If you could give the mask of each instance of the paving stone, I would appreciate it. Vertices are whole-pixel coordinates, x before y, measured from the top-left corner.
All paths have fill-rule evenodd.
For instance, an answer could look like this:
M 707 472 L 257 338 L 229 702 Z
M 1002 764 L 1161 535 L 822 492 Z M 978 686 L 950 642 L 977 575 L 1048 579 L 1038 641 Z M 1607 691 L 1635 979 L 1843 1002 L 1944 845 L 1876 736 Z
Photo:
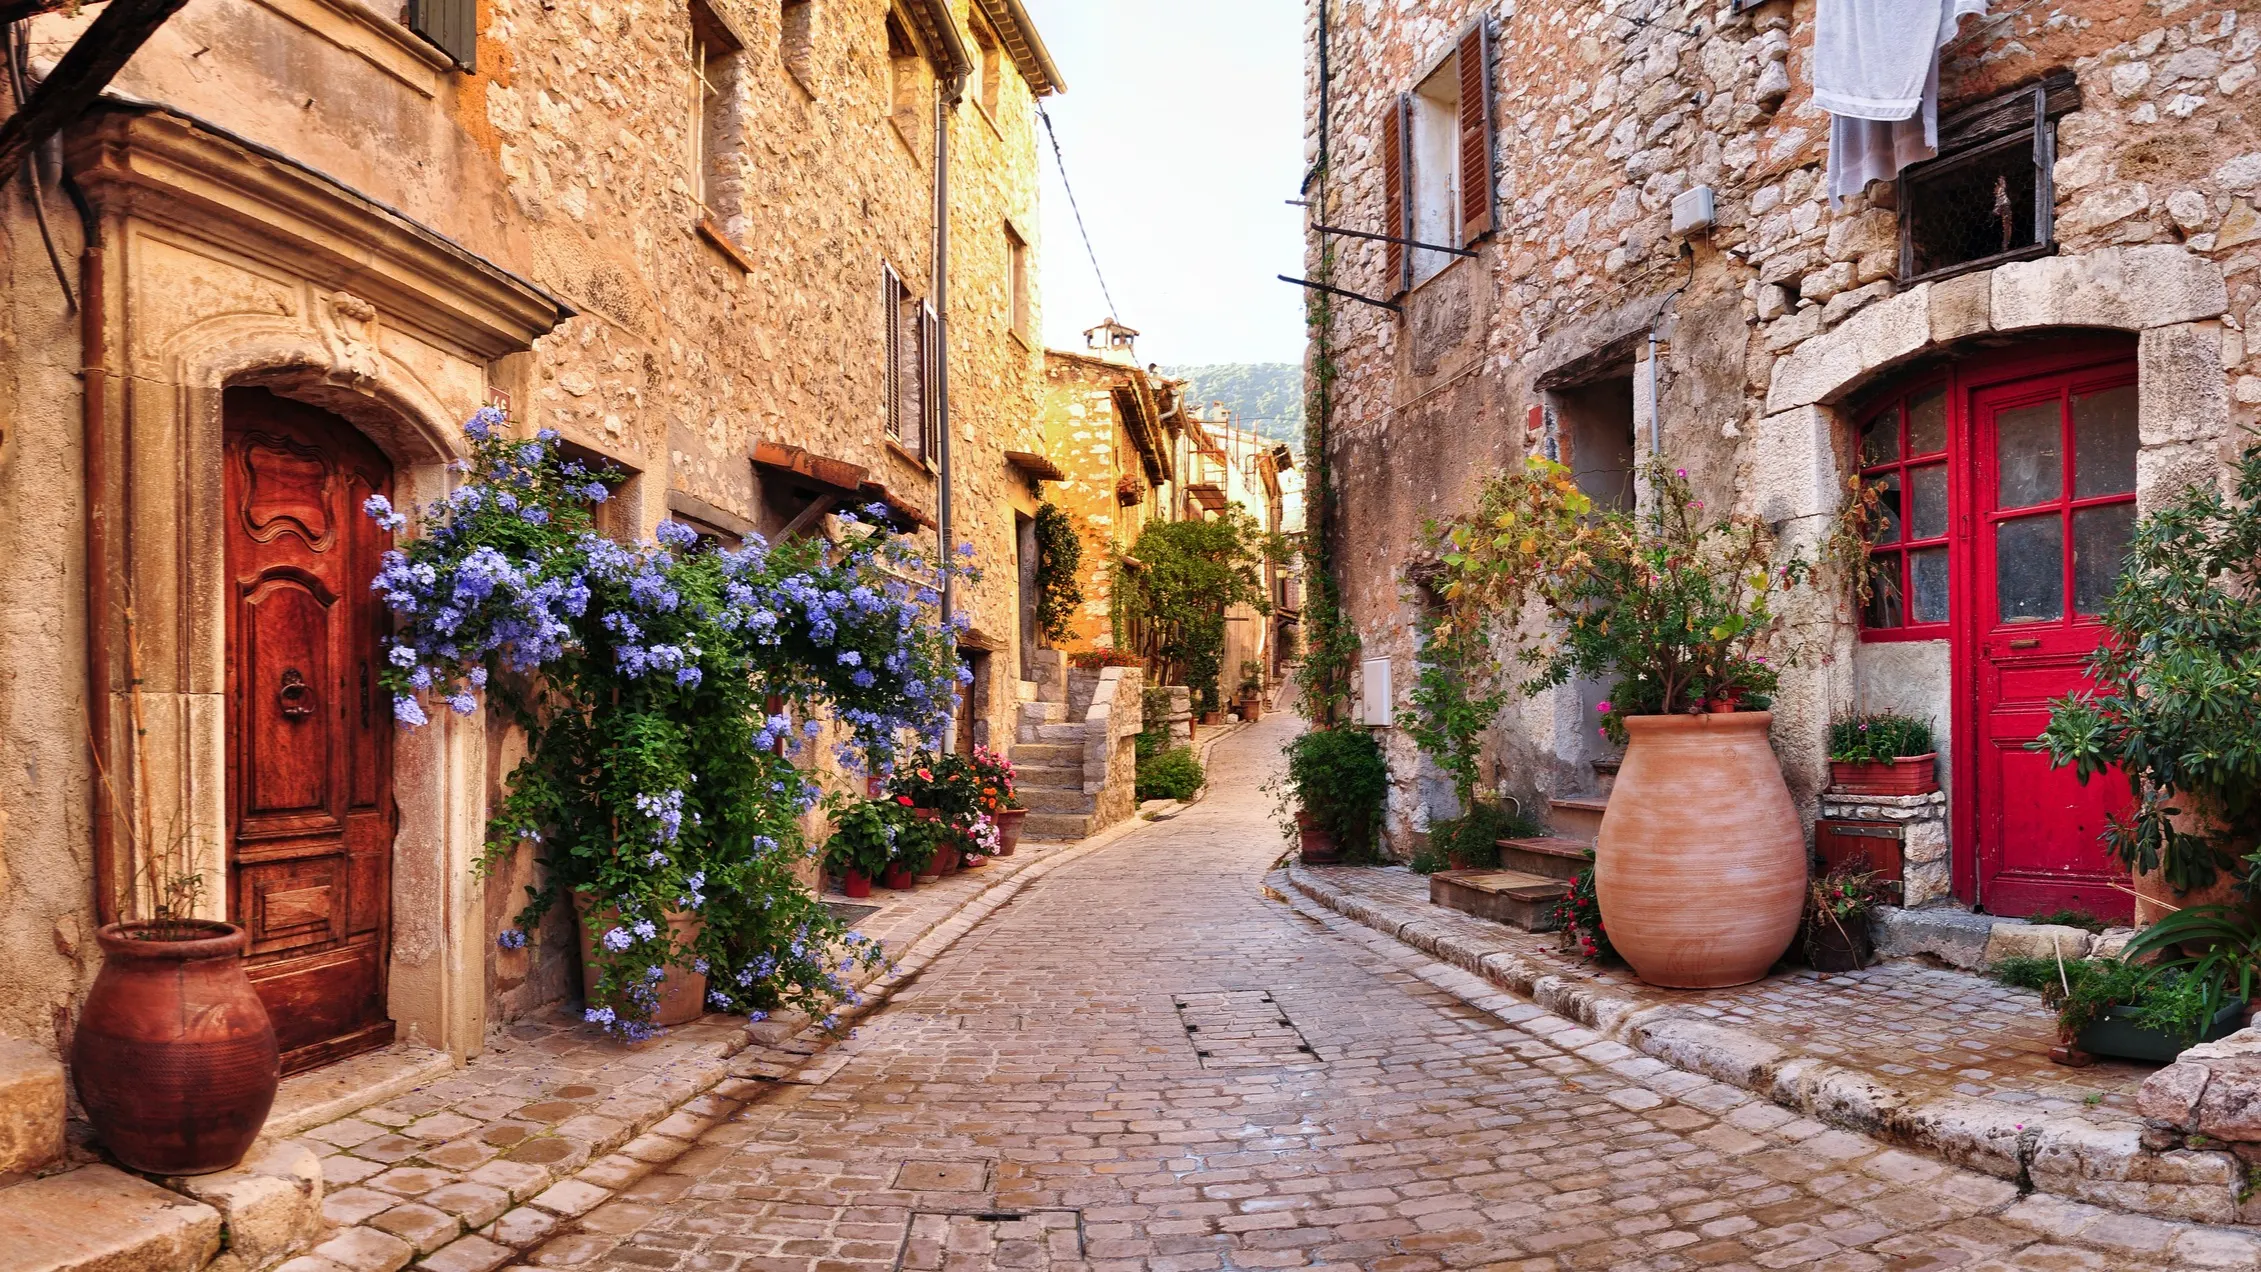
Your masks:
M 375 1215 L 400 1204 L 401 1198 L 396 1195 L 362 1187 L 351 1187 L 326 1195 L 322 1205 L 322 1214 L 325 1221 L 335 1226 L 349 1227 L 359 1224 Z
M 344 1229 L 314 1248 L 313 1254 L 356 1272 L 396 1272 L 414 1257 L 417 1249 L 406 1240 L 371 1227 L 362 1226 Z
M 369 1220 L 367 1226 L 389 1234 L 409 1243 L 421 1254 L 428 1253 L 453 1240 L 462 1230 L 462 1223 L 459 1219 L 436 1208 L 415 1202 L 407 1202 L 381 1213 Z
M 523 1201 L 547 1188 L 553 1180 L 553 1174 L 545 1168 L 511 1161 L 495 1161 L 470 1172 L 464 1177 L 467 1181 L 503 1190 L 517 1201 Z
M 429 1167 L 414 1166 L 392 1168 L 366 1180 L 366 1186 L 372 1189 L 388 1192 L 403 1198 L 415 1198 L 457 1178 L 454 1173 Z
M 467 1228 L 475 1229 L 485 1226 L 510 1207 L 512 1196 L 505 1190 L 477 1183 L 459 1181 L 435 1188 L 420 1198 L 421 1203 L 459 1217 Z
M 438 1272 L 492 1272 L 512 1259 L 514 1251 L 509 1247 L 477 1235 L 466 1235 L 428 1255 L 420 1261 L 419 1266 Z
M 568 1180 L 555 1185 L 533 1199 L 531 1204 L 541 1209 L 561 1216 L 572 1217 L 580 1215 L 606 1200 L 612 1195 L 609 1190 L 578 1180 Z
M 521 1207 L 507 1212 L 497 1219 L 486 1232 L 496 1242 L 516 1249 L 529 1248 L 547 1239 L 556 1229 L 558 1221 L 553 1215 L 527 1207 Z

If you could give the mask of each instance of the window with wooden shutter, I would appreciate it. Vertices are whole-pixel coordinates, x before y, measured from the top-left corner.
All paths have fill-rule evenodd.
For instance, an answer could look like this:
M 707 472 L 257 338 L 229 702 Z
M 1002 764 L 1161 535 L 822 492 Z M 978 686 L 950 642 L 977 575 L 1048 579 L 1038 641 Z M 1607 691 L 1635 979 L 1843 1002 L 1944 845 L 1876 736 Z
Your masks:
M 1461 247 L 1491 232 L 1494 227 L 1494 139 L 1492 85 L 1492 39 L 1487 21 L 1479 19 L 1461 39 L 1456 54 L 1459 95 L 1459 191 L 1461 203 Z
M 881 317 L 883 332 L 883 378 L 884 422 L 887 436 L 899 442 L 903 439 L 904 399 L 902 315 L 907 299 L 902 282 L 891 266 L 883 264 Z
M 412 31 L 441 50 L 461 69 L 472 72 L 476 69 L 476 43 L 478 32 L 475 0 L 409 0 L 407 24 Z
M 918 302 L 916 313 L 919 383 L 919 417 L 921 424 L 917 452 L 922 459 L 934 463 L 939 453 L 939 438 L 942 425 L 940 395 L 932 390 L 939 380 L 939 365 L 943 352 L 938 336 L 939 328 L 935 311 L 930 303 Z
M 1382 127 L 1384 233 L 1394 240 L 1404 240 L 1410 222 L 1406 166 L 1407 136 L 1410 110 L 1408 95 L 1400 94 L 1392 105 Z M 1385 242 L 1386 293 L 1394 296 L 1410 288 L 1406 247 L 1400 241 Z

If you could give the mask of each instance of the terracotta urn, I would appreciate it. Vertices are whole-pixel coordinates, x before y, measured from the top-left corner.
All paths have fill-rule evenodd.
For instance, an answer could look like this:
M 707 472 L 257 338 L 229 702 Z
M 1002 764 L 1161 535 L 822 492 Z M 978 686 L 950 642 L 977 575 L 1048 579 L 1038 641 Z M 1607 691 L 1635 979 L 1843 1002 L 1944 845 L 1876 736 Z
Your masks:
M 1597 842 L 1596 887 L 1604 923 L 1612 944 L 1644 981 L 1668 988 L 1715 988 L 1757 981 L 1781 957 L 1798 931 L 1807 884 L 1806 849 L 1802 828 L 1768 738 L 1771 712 L 1629 717 L 1625 722 L 1630 740 L 1605 811 Z
M 2205 905 L 2224 905 L 2261 916 L 2261 901 L 2250 901 L 2236 888 L 2236 873 L 2231 870 L 2220 870 L 2211 884 L 2195 889 L 2179 889 L 2167 883 L 2163 869 L 2133 874 L 2134 922 L 2139 928 L 2148 925 L 2179 909 Z M 2197 835 L 2220 835 L 2223 823 L 2218 814 L 2201 806 L 2191 797 L 2178 792 L 2171 797 L 2183 811 L 2169 818 L 2169 824 L 2179 833 Z M 2255 845 L 2239 843 L 2231 845 L 2233 854 L 2240 855 L 2252 851 Z
M 689 968 L 667 965 L 650 1022 L 659 1026 L 681 1025 L 699 1019 L 706 1011 L 707 976 Z M 595 898 L 577 891 L 572 895 L 581 927 L 583 975 L 585 996 L 594 997 L 601 976 L 594 955 L 594 942 L 612 925 L 617 913 L 609 909 L 594 911 Z M 703 932 L 703 920 L 696 912 L 670 911 L 665 918 L 675 942 L 678 946 L 693 944 Z
M 1015 854 L 1025 820 L 1029 810 L 1021 808 L 999 810 L 991 815 L 997 826 L 999 837 L 997 856 L 1011 856 Z
M 1319 825 L 1311 813 L 1299 811 L 1296 815 L 1299 843 L 1299 859 L 1305 865 L 1338 864 L 1341 858 L 1339 845 L 1333 832 Z
M 279 1087 L 279 1051 L 270 1016 L 242 967 L 248 934 L 233 924 L 199 921 L 160 929 L 150 924 L 108 925 L 97 934 L 105 958 L 77 1025 L 71 1052 L 72 1077 L 90 1123 L 114 1158 L 133 1170 L 162 1175 L 200 1175 L 235 1167 L 258 1137 Z M 185 927 L 185 939 L 167 939 Z

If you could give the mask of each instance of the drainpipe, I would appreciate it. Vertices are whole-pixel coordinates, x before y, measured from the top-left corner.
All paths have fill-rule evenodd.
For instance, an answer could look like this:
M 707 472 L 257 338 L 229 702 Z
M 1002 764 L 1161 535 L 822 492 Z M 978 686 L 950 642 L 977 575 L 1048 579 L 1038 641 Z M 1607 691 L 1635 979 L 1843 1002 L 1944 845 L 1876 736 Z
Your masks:
M 938 502 L 937 531 L 941 556 L 946 570 L 955 567 L 955 552 L 952 488 L 953 466 L 948 357 L 950 323 L 948 297 L 949 263 L 949 114 L 963 94 L 964 76 L 954 74 L 938 80 L 934 111 L 934 193 L 931 294 L 935 310 L 936 341 L 934 391 L 938 422 Z M 946 572 L 941 585 L 941 620 L 947 632 L 955 612 L 956 591 L 954 577 Z M 955 752 L 958 707 L 949 712 L 941 749 L 945 755 Z M 970 710 L 973 685 L 962 686 L 966 708 Z M 961 664 L 953 649 L 953 675 Z
M 104 256 L 98 218 L 66 166 L 59 182 L 78 212 L 82 226 L 82 252 L 80 258 L 80 329 L 82 368 L 82 435 L 86 656 L 86 711 L 90 753 L 113 775 L 117 767 L 110 763 L 112 653 L 107 615 L 110 596 L 107 503 L 109 468 L 107 455 Z M 92 804 L 90 819 L 96 916 L 102 926 L 122 918 L 115 891 L 115 826 L 111 801 L 99 774 L 90 785 Z

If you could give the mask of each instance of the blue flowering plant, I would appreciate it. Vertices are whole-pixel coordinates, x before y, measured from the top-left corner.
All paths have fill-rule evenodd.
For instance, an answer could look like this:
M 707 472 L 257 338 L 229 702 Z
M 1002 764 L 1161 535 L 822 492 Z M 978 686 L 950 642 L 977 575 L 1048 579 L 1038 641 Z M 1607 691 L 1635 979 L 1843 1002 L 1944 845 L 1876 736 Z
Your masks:
M 853 973 L 879 964 L 878 946 L 842 929 L 795 873 L 810 854 L 800 819 L 823 795 L 799 761 L 828 738 L 845 766 L 886 769 L 899 749 L 939 739 L 958 672 L 954 631 L 933 615 L 943 569 L 868 510 L 837 543 L 821 538 L 720 549 L 679 523 L 661 522 L 652 541 L 624 545 L 597 534 L 590 512 L 618 476 L 561 457 L 553 430 L 518 438 L 491 408 L 473 416 L 461 485 L 414 517 L 415 535 L 385 558 L 375 585 L 397 617 L 383 678 L 403 727 L 423 726 L 439 706 L 467 715 L 485 703 L 526 732 L 528 748 L 488 829 L 488 866 L 534 843 L 547 870 L 503 944 L 521 943 L 558 899 L 572 896 L 588 925 L 597 977 L 587 1016 L 624 1037 L 648 1037 L 659 985 L 671 967 L 706 975 L 713 1008 L 759 1015 L 787 1007 L 830 1021 L 837 1003 L 854 1003 Z M 411 517 L 374 498 L 365 510 L 388 529 L 409 529 Z

